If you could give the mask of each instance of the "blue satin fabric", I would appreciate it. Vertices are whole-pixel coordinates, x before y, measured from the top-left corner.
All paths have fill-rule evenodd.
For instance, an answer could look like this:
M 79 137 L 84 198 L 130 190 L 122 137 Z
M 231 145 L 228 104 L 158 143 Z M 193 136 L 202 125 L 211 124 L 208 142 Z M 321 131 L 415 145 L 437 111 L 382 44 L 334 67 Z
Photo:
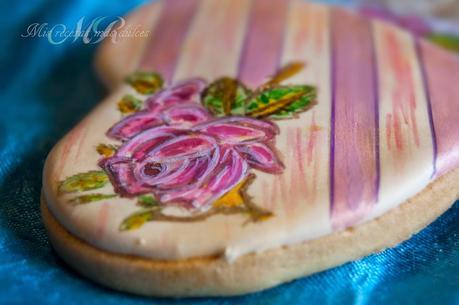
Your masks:
M 35 22 L 62 23 L 73 27 L 83 15 L 88 20 L 101 16 L 115 16 L 123 14 L 137 5 L 141 1 L 101 1 L 90 0 L 74 1 L 2 1 L 0 5 L 2 35 L 0 41 L 0 273 L 0 304 L 174 304 L 358 304 L 459 304 L 459 203 L 423 231 L 397 247 L 352 263 L 256 294 L 233 298 L 180 300 L 143 298 L 111 291 L 89 282 L 72 271 L 57 257 L 51 248 L 40 217 L 39 200 L 41 185 L 41 173 L 46 155 L 55 143 L 97 103 L 106 93 L 91 66 L 96 45 L 85 45 L 80 41 L 53 46 L 44 38 L 20 38 L 28 25 Z

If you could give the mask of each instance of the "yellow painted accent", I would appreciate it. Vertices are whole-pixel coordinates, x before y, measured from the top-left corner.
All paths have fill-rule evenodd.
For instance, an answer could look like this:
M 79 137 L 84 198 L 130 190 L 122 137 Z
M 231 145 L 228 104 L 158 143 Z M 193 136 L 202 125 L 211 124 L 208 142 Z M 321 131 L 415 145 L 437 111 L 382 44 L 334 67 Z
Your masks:
M 103 144 L 99 144 L 96 149 L 99 154 L 105 157 L 109 157 L 113 155 L 115 152 L 115 148 L 110 145 Z
M 278 84 L 279 83 L 299 73 L 304 67 L 304 63 L 300 62 L 293 62 L 288 64 L 278 71 L 267 84 L 268 85 Z
M 117 103 L 118 109 L 122 114 L 129 114 L 135 112 L 139 110 L 141 105 L 141 102 L 137 100 L 133 97 L 129 95 L 128 95 L 126 96 L 125 96 Z
M 246 183 L 247 179 L 241 182 L 234 187 L 234 188 L 214 202 L 213 205 L 215 208 L 224 207 L 239 207 L 244 205 L 244 199 L 241 193 L 242 189 Z

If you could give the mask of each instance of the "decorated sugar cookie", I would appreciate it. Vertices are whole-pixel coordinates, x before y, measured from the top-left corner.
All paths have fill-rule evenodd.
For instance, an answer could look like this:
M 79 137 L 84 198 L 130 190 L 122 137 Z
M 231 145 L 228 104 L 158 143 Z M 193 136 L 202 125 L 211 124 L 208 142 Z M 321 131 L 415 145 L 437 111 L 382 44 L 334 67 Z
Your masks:
M 55 146 L 46 162 L 43 181 L 42 214 L 53 246 L 67 263 L 92 280 L 116 289 L 151 296 L 217 296 L 242 294 L 260 290 L 347 262 L 394 245 L 408 238 L 434 220 L 457 200 L 459 188 L 459 58 L 394 26 L 341 9 L 295 0 L 250 1 L 171 0 L 144 5 L 127 17 L 127 22 L 152 33 L 147 37 L 125 37 L 114 43 L 106 40 L 97 54 L 98 71 L 111 90 L 109 96 Z

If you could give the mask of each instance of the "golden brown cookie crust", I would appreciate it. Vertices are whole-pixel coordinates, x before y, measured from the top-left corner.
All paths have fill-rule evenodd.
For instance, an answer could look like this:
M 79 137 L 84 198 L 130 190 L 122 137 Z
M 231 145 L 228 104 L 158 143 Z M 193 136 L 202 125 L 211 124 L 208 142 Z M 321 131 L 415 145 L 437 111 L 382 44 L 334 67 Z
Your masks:
M 161 261 L 106 252 L 98 249 L 70 234 L 51 214 L 43 197 L 41 205 L 43 219 L 52 244 L 61 257 L 71 266 L 81 274 L 103 285 L 119 290 L 149 296 L 185 296 L 189 297 L 206 296 L 224 296 L 244 294 L 272 287 L 282 283 L 345 263 L 398 244 L 428 225 L 448 209 L 459 196 L 459 168 L 433 181 L 421 192 L 398 207 L 391 210 L 380 217 L 361 225 L 314 240 L 257 253 L 244 255 L 230 263 L 222 257 L 214 257 L 196 258 L 178 261 Z

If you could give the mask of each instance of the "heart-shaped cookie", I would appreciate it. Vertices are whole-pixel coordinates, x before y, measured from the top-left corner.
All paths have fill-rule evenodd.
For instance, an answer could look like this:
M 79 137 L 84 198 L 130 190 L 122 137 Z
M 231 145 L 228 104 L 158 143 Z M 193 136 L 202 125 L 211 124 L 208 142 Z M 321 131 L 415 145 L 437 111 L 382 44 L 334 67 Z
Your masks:
M 93 280 L 116 289 L 147 295 L 174 296 L 236 295 L 263 289 L 353 260 L 401 242 L 434 220 L 458 198 L 459 186 L 459 58 L 389 24 L 369 19 L 345 10 L 296 0 L 221 0 L 171 0 L 142 6 L 126 18 L 126 23 L 145 34 L 106 40 L 97 55 L 97 70 L 112 90 L 107 98 L 54 147 L 46 162 L 43 183 L 42 212 L 53 246 L 72 267 Z

